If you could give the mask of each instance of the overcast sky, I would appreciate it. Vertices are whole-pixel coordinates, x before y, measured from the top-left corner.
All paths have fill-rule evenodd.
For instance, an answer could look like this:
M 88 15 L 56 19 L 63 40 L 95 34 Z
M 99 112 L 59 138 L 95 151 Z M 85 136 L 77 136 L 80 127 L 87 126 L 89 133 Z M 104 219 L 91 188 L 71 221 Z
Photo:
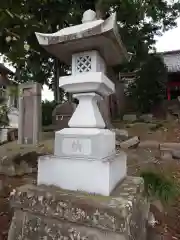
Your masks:
M 177 21 L 177 27 L 170 30 L 165 33 L 162 37 L 156 39 L 158 40 L 156 44 L 157 51 L 166 51 L 177 50 L 179 49 L 180 51 L 180 17 Z
M 157 38 L 157 40 L 156 47 L 158 52 L 176 50 L 180 50 L 180 18 L 178 19 L 177 20 L 177 27 L 172 29 L 167 32 L 162 36 Z M 48 87 L 45 86 L 43 91 L 42 94 L 42 100 L 48 99 L 49 100 L 53 100 L 53 95 L 52 91 L 49 90 Z M 6 64 L 5 64 L 6 66 L 12 68 Z M 2 62 L 1 58 L 0 61 L 1 62 Z

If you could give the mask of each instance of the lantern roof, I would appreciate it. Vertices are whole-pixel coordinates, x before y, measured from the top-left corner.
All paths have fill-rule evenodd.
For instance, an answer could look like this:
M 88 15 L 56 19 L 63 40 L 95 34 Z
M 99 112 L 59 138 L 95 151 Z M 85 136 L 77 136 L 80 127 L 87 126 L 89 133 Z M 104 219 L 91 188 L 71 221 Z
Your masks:
M 55 56 L 63 62 L 70 64 L 72 60 L 72 54 L 76 53 L 93 50 L 97 50 L 104 59 L 109 66 L 114 66 L 119 64 L 129 59 L 129 55 L 125 47 L 122 42 L 121 37 L 119 33 L 116 18 L 116 13 L 113 13 L 110 17 L 105 20 L 101 19 L 97 20 L 95 11 L 88 10 L 84 12 L 82 20 L 82 24 L 77 25 L 68 27 L 54 33 L 50 34 L 39 33 L 35 33 L 39 43 L 41 45 L 50 53 Z

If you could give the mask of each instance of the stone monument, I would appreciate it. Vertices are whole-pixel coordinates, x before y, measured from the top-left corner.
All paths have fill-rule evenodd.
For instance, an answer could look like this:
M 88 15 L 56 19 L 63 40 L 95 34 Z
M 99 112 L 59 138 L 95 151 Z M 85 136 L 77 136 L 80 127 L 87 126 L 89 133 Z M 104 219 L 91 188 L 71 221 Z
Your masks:
M 66 63 L 72 62 L 72 75 L 60 78 L 60 86 L 80 101 L 69 122 L 69 127 L 56 132 L 55 137 L 54 155 L 40 157 L 38 163 L 38 186 L 24 186 L 11 193 L 11 202 L 15 212 L 9 233 L 9 239 L 38 239 L 87 240 L 145 240 L 145 221 L 147 213 L 147 201 L 142 197 L 143 183 L 142 178 L 126 177 L 126 161 L 127 157 L 124 152 L 116 153 L 115 144 L 115 133 L 105 128 L 105 124 L 97 106 L 97 101 L 115 92 L 114 85 L 106 75 L 106 66 L 120 64 L 123 60 L 128 59 L 128 55 L 120 39 L 116 22 L 116 14 L 112 14 L 107 20 L 97 20 L 95 11 L 89 10 L 83 14 L 82 24 L 64 29 L 52 34 L 46 34 L 36 33 L 39 43 L 48 51 Z
M 37 144 L 39 140 L 41 131 L 41 114 L 42 116 L 41 107 L 41 85 L 38 83 L 24 83 L 19 86 L 20 90 L 19 97 L 19 114 L 18 135 L 18 143 L 21 144 Z

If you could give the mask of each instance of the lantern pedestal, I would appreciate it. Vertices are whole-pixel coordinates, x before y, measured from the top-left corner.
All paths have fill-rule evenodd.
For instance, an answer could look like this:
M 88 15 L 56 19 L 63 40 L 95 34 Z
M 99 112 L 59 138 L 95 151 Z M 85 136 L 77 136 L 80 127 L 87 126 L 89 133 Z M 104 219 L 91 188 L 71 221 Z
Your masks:
M 112 191 L 117 185 L 120 181 L 124 179 L 126 175 L 126 156 L 123 152 L 110 158 L 104 159 L 92 159 L 76 157 L 68 157 L 46 156 L 40 157 L 38 164 L 38 185 L 54 185 L 63 189 L 66 189 L 74 191 L 79 191 L 86 192 L 94 194 L 99 194 L 105 196 L 109 196 Z
M 44 156 L 39 158 L 38 165 L 38 185 L 44 184 L 47 185 L 54 185 L 64 189 L 86 191 L 84 192 L 99 194 L 109 196 L 111 192 L 119 182 L 125 178 L 127 169 L 126 168 L 126 162 L 127 156 L 123 151 L 116 155 L 115 144 L 115 133 L 107 129 L 87 128 L 67 128 L 60 131 L 56 132 L 55 141 L 54 156 Z

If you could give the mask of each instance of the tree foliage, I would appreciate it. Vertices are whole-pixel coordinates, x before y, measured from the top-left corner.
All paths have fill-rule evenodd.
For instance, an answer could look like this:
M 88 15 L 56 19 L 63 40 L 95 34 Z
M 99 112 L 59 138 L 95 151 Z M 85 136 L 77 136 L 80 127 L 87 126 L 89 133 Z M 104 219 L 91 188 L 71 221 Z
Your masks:
M 1 36 L 0 39 L 0 52 L 8 57 L 20 71 L 21 81 L 33 80 L 41 83 L 45 83 L 50 84 L 49 79 L 51 79 L 54 65 L 53 62 L 53 58 L 40 47 L 37 41 L 34 33 L 37 31 L 48 32 L 52 32 L 57 31 L 58 26 L 60 28 L 65 27 L 64 20 L 69 10 L 69 0 L 65 1 L 62 3 L 58 1 L 45 1 L 36 0 L 32 1 L 22 0 L 18 0 L 16 1 L 4 1 L 1 3 L 0 14 L 0 20 L 1 24 L 0 29 Z
M 166 95 L 167 73 L 167 69 L 163 61 L 159 56 L 155 55 L 149 55 L 146 60 L 142 65 L 140 69 L 137 73 L 134 81 L 129 85 L 128 90 L 129 95 L 136 108 L 137 111 L 141 113 L 149 113 L 155 105 L 159 103 L 164 99 Z
M 133 52 L 133 57 L 130 65 L 125 65 L 117 69 L 130 70 L 139 67 L 140 62 L 146 58 L 149 49 L 152 49 L 155 42 L 154 35 L 167 30 L 175 25 L 175 19 L 179 16 L 180 2 L 170 3 L 164 0 L 155 1 L 151 0 L 98 0 L 99 1 L 91 0 L 86 1 L 82 0 L 35 0 L 31 1 L 25 0 L 8 0 L 0 2 L 0 52 L 6 55 L 20 71 L 21 81 L 27 81 L 31 80 L 47 84 L 51 86 L 52 82 L 53 72 L 56 70 L 53 57 L 48 54 L 45 50 L 38 45 L 34 32 L 47 32 L 51 33 L 68 26 L 80 23 L 84 11 L 90 8 L 95 9 L 99 17 L 106 18 L 111 12 L 116 11 L 119 28 L 122 38 L 129 52 Z M 60 63 L 60 76 L 66 73 L 67 68 Z

